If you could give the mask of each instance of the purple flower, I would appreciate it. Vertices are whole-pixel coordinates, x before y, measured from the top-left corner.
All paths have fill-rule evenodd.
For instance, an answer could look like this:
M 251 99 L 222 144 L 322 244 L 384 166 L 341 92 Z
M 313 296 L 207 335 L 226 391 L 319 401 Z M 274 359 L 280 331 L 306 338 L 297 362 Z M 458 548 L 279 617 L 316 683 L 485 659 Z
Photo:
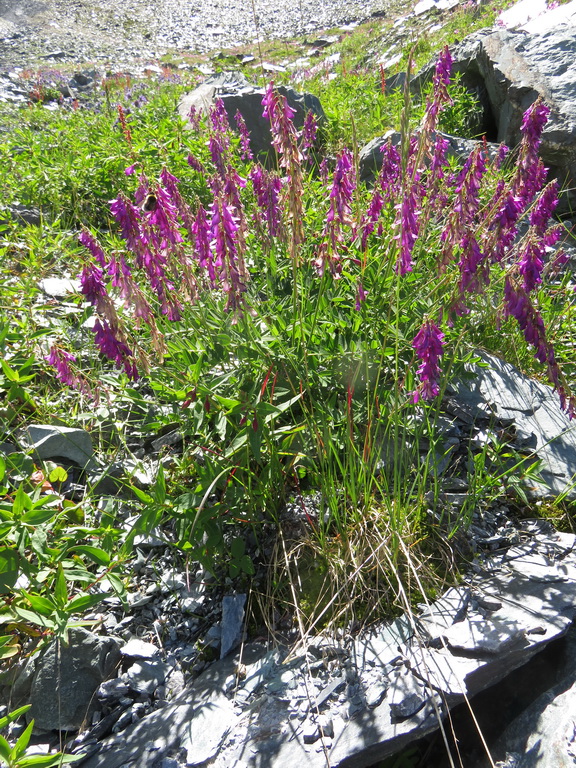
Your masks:
M 376 187 L 372 195 L 369 206 L 363 218 L 361 226 L 362 231 L 361 244 L 362 251 L 366 250 L 368 238 L 372 233 L 378 220 L 384 204 L 384 199 Z
M 138 374 L 132 352 L 124 342 L 117 338 L 111 327 L 104 321 L 96 320 L 93 329 L 95 336 L 95 342 L 102 353 L 109 359 L 115 362 L 118 368 L 123 368 L 130 379 L 135 380 L 138 378 Z
M 102 248 L 95 238 L 93 237 L 91 233 L 84 229 L 80 234 L 78 238 L 80 243 L 86 247 L 91 253 L 94 259 L 95 259 L 102 269 L 106 268 L 107 260 Z
M 355 310 L 360 311 L 362 303 L 366 300 L 367 296 L 367 292 L 364 288 L 362 283 L 359 279 L 356 289 L 355 302 Z
M 422 363 L 419 367 L 417 372 L 420 378 L 420 383 L 417 388 L 412 394 L 412 402 L 417 403 L 420 399 L 429 400 L 439 395 L 439 380 L 441 373 L 439 359 L 443 354 L 444 334 L 431 320 L 425 320 L 418 333 L 413 340 L 412 345 Z
M 538 234 L 543 235 L 548 225 L 548 223 L 558 203 L 558 192 L 559 186 L 557 180 L 553 180 L 544 189 L 531 213 L 529 218 L 531 226 L 537 230 Z
M 382 155 L 382 164 L 378 179 L 378 183 L 384 195 L 385 200 L 390 200 L 395 198 L 398 193 L 399 182 L 401 173 L 401 160 L 400 153 L 397 147 L 393 145 L 390 140 L 380 148 Z
M 235 120 L 240 137 L 241 154 L 241 158 L 245 160 L 249 160 L 253 159 L 253 154 L 250 145 L 250 135 L 243 116 L 238 109 L 235 115 Z
M 229 140 L 227 135 L 230 128 L 228 117 L 223 99 L 217 99 L 209 112 L 209 118 L 212 129 L 215 134 L 221 135 L 227 148 L 229 145 Z
M 197 109 L 193 104 L 190 108 L 188 115 L 188 120 L 190 124 L 194 130 L 199 130 L 202 115 L 201 111 Z
M 512 187 L 514 194 L 522 201 L 525 206 L 529 205 L 535 195 L 545 182 L 547 172 L 538 156 L 542 133 L 550 112 L 549 108 L 539 99 L 524 114 L 521 129 L 523 136 L 520 147 L 516 173 Z
M 56 377 L 63 383 L 70 387 L 77 388 L 78 379 L 71 369 L 69 363 L 76 361 L 76 357 L 72 354 L 56 346 L 52 346 L 49 354 L 43 358 L 56 369 Z
M 280 196 L 283 185 L 282 181 L 275 173 L 265 171 L 259 164 L 252 166 L 249 176 L 253 186 L 261 216 L 265 224 L 269 238 L 276 237 L 279 233 L 282 221 L 282 212 L 280 204 Z
M 152 210 L 148 215 L 148 223 L 156 230 L 155 234 L 159 237 L 159 244 L 161 248 L 167 248 L 169 243 L 174 244 L 182 243 L 182 237 L 179 231 L 177 216 L 177 209 L 168 191 L 163 187 L 160 184 L 155 191 L 155 204 Z
M 418 236 L 419 228 L 417 217 L 418 207 L 416 189 L 416 185 L 412 184 L 409 189 L 404 191 L 402 201 L 398 207 L 398 214 L 396 220 L 396 225 L 399 229 L 401 233 L 397 237 L 400 241 L 400 250 L 398 260 L 396 265 L 396 269 L 401 276 L 412 270 L 412 254 L 413 248 Z
M 193 227 L 193 231 L 195 238 L 195 249 L 200 268 L 207 270 L 209 278 L 214 287 L 216 280 L 210 243 L 211 238 L 209 225 L 204 207 L 201 204 L 198 209 Z
M 324 231 L 324 239 L 320 246 L 319 252 L 315 262 L 319 274 L 323 275 L 327 265 L 334 277 L 338 276 L 342 269 L 339 252 L 344 241 L 343 232 L 343 227 L 353 225 L 352 210 L 352 203 L 354 191 L 356 187 L 356 176 L 352 156 L 348 149 L 344 149 L 338 154 L 330 196 L 330 207 L 326 217 L 326 225 Z
M 126 242 L 129 249 L 136 254 L 140 253 L 145 245 L 142 241 L 142 234 L 140 226 L 141 214 L 135 206 L 121 194 L 116 199 L 111 202 L 110 209 L 113 215 L 119 223 L 122 235 Z
M 314 145 L 316 140 L 318 125 L 314 114 L 310 109 L 306 115 L 302 129 L 301 142 L 301 148 L 304 158 L 308 158 L 309 151 Z
M 124 172 L 126 176 L 129 176 L 133 175 L 138 164 L 137 162 L 136 162 L 126 168 Z
M 204 175 L 206 173 L 203 165 L 193 154 L 189 154 L 187 158 L 187 162 L 190 167 L 194 170 Z
M 447 89 L 450 82 L 452 63 L 452 59 L 448 47 L 445 46 L 439 57 L 433 78 L 433 97 L 428 99 L 422 130 L 426 136 L 430 136 L 436 129 L 438 121 L 438 115 L 447 104 L 451 104 L 452 100 L 449 95 Z
M 481 286 L 486 284 L 488 280 L 488 270 L 486 269 L 479 273 L 479 268 L 482 263 L 484 256 L 475 238 L 467 234 L 461 243 L 462 249 L 459 265 L 460 271 L 460 281 L 459 286 L 460 294 L 478 292 Z
M 81 287 L 81 292 L 92 305 L 98 307 L 102 300 L 108 298 L 106 287 L 104 282 L 102 270 L 93 264 L 86 264 L 83 269 L 80 277 Z

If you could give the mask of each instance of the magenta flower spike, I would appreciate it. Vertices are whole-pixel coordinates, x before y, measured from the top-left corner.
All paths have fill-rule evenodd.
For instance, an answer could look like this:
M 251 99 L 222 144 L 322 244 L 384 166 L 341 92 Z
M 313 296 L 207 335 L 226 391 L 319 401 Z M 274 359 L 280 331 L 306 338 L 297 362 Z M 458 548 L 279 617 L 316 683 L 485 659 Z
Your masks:
M 450 82 L 452 63 L 452 59 L 447 45 L 441 52 L 438 60 L 433 78 L 433 92 L 432 97 L 428 100 L 422 128 L 422 132 L 429 138 L 437 128 L 439 114 L 447 105 L 452 103 L 447 88 Z
M 193 227 L 193 231 L 195 238 L 195 250 L 199 265 L 203 269 L 207 271 L 212 287 L 216 282 L 216 274 L 214 268 L 212 252 L 210 246 L 211 237 L 210 232 L 210 228 L 204 207 L 200 205 L 197 212 Z
M 126 344 L 117 338 L 109 324 L 105 321 L 96 320 L 93 329 L 95 336 L 95 342 L 102 353 L 109 359 L 115 362 L 118 368 L 123 368 L 130 379 L 135 380 L 138 378 L 138 374 L 132 352 Z
M 99 264 L 102 269 L 105 269 L 107 265 L 107 259 L 101 246 L 89 231 L 83 229 L 78 238 L 80 243 L 86 247 L 91 253 L 96 262 Z
M 417 403 L 420 399 L 429 400 L 437 396 L 440 390 L 439 383 L 441 372 L 439 360 L 443 354 L 444 339 L 445 335 L 431 320 L 425 320 L 418 333 L 413 340 L 412 345 L 422 362 L 417 371 L 420 378 L 420 383 L 417 388 L 412 394 L 412 402 Z
M 282 220 L 282 212 L 280 202 L 280 197 L 283 186 L 282 180 L 275 174 L 267 171 L 257 164 L 252 167 L 249 176 L 252 183 L 259 209 L 259 219 L 263 220 L 270 238 L 275 237 L 279 234 Z
M 253 154 L 250 145 L 250 135 L 244 118 L 238 109 L 234 117 L 238 130 L 240 138 L 241 156 L 242 160 L 253 160 Z
M 301 149 L 304 159 L 308 159 L 309 152 L 314 146 L 316 139 L 318 127 L 315 115 L 310 109 L 306 115 L 301 134 Z
M 64 384 L 73 388 L 76 388 L 78 382 L 77 377 L 70 368 L 70 362 L 75 362 L 77 357 L 56 346 L 52 346 L 48 355 L 43 358 L 56 370 L 56 377 Z

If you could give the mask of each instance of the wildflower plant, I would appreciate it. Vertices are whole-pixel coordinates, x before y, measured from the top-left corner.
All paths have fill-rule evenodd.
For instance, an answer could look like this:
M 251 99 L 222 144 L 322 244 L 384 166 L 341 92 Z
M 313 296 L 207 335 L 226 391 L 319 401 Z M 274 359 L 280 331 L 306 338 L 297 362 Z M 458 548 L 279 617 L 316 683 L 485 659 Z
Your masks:
M 513 321 L 559 396 L 560 406 L 573 418 L 576 406 L 540 311 L 548 249 L 558 241 L 561 231 L 550 222 L 559 194 L 555 182 L 549 183 L 537 152 L 549 110 L 539 100 L 526 112 L 515 166 L 506 162 L 504 149 L 491 159 L 485 145 L 479 144 L 459 170 L 447 161 L 445 140 L 436 132 L 441 113 L 449 104 L 450 53 L 442 50 L 421 129 L 383 147 L 383 167 L 371 190 L 359 185 L 355 154 L 342 147 L 331 168 L 326 160 L 311 170 L 306 162 L 317 129 L 311 116 L 297 132 L 289 102 L 269 84 L 262 99 L 263 114 L 270 122 L 275 169 L 251 157 L 249 135 L 240 114 L 235 117 L 239 140 L 233 133 L 222 103 L 217 101 L 205 123 L 192 114 L 195 138 L 203 132 L 208 152 L 201 162 L 193 151 L 179 173 L 201 174 L 207 194 L 187 199 L 184 182 L 165 167 L 155 180 L 146 175 L 145 158 L 130 177 L 136 186 L 132 200 L 122 192 L 110 205 L 119 230 L 109 246 L 87 231 L 80 235 L 87 261 L 81 277 L 83 297 L 93 307 L 95 344 L 130 380 L 142 375 L 177 409 L 193 440 L 175 478 L 183 494 L 159 512 L 176 518 L 181 543 L 199 558 L 206 555 L 206 532 L 216 535 L 228 521 L 258 524 L 276 514 L 285 496 L 305 488 L 319 490 L 326 513 L 309 522 L 324 543 L 336 532 L 348 541 L 351 526 L 368 514 L 380 531 L 390 530 L 391 564 L 403 557 L 399 542 L 418 526 L 425 492 L 434 482 L 433 439 L 423 464 L 418 437 L 431 429 L 450 374 L 473 356 L 477 324 Z M 76 385 L 66 352 L 52 351 L 49 360 L 61 380 Z M 528 232 L 520 238 L 520 223 L 527 222 Z

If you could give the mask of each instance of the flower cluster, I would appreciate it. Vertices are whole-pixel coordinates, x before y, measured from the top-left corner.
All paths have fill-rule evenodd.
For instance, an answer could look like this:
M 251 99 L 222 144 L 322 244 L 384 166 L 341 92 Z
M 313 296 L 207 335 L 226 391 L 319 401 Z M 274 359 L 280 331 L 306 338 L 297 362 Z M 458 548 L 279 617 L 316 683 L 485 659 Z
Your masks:
M 443 350 L 445 334 L 431 320 L 425 320 L 418 333 L 413 340 L 412 345 L 422 362 L 417 371 L 420 378 L 420 383 L 417 388 L 412 394 L 412 401 L 416 403 L 421 399 L 428 400 L 437 396 L 440 390 L 439 383 L 441 372 L 439 361 L 443 354 Z

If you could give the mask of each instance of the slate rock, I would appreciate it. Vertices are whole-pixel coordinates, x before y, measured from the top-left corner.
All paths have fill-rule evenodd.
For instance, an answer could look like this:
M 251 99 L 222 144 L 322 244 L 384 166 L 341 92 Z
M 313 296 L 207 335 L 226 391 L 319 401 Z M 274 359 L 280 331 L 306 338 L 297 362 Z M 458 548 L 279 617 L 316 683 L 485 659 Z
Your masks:
M 574 57 L 576 53 L 576 27 L 560 17 L 558 24 L 542 24 L 538 18 L 528 31 L 512 32 L 504 29 L 484 30 L 465 39 L 452 53 L 454 62 L 453 74 L 460 72 L 464 86 L 473 89 L 481 89 L 488 138 L 512 147 L 517 146 L 521 139 L 520 127 L 524 113 L 539 96 L 551 108 L 551 115 L 543 134 L 540 153 L 545 165 L 551 169 L 551 174 L 558 179 L 565 192 L 562 197 L 564 209 L 573 210 L 576 199 L 576 80 L 574 76 Z M 431 78 L 433 70 L 432 63 L 419 77 L 421 83 Z
M 275 154 L 272 148 L 269 120 L 263 117 L 262 99 L 265 91 L 250 83 L 241 72 L 228 71 L 213 75 L 206 80 L 193 91 L 181 98 L 178 108 L 181 118 L 187 123 L 191 107 L 207 112 L 217 99 L 222 99 L 231 127 L 236 130 L 235 113 L 239 111 L 245 122 L 250 135 L 250 146 L 254 156 L 271 165 L 275 162 Z M 310 109 L 320 121 L 324 119 L 324 113 L 319 98 L 309 93 L 300 94 L 290 87 L 278 86 L 277 91 L 286 98 L 290 107 L 295 111 L 293 122 L 297 129 L 302 128 L 306 114 Z
M 160 652 L 159 648 L 153 644 L 141 640 L 137 638 L 132 638 L 120 649 L 121 653 L 124 657 L 139 659 L 151 659 L 158 656 Z
M 222 601 L 221 641 L 220 648 L 220 657 L 221 659 L 228 655 L 231 651 L 239 645 L 242 639 L 243 631 L 244 608 L 246 603 L 246 595 L 243 594 L 225 596 Z
M 171 669 L 170 665 L 159 660 L 143 660 L 133 663 L 127 670 L 124 676 L 127 683 L 134 692 L 150 695 L 162 684 L 163 684 Z
M 31 688 L 31 708 L 26 715 L 28 720 L 34 719 L 37 729 L 77 730 L 89 718 L 97 703 L 96 694 L 102 682 L 114 673 L 120 661 L 120 653 L 118 644 L 114 639 L 107 637 L 99 637 L 82 628 L 69 629 L 69 645 L 64 645 L 61 641 L 54 640 L 36 661 L 36 669 Z
M 25 429 L 25 436 L 30 447 L 41 460 L 48 460 L 62 458 L 67 459 L 82 467 L 86 466 L 92 460 L 93 450 L 91 438 L 88 432 L 82 429 L 59 426 L 32 424 Z
M 575 473 L 576 469 L 576 426 L 561 409 L 558 396 L 550 386 L 524 376 L 515 366 L 492 355 L 480 352 L 479 356 L 488 367 L 475 366 L 473 370 L 474 377 L 454 384 L 454 393 L 465 408 L 489 407 L 501 421 L 508 420 L 525 433 L 530 433 L 535 436 L 536 447 L 533 456 L 541 461 L 539 472 L 543 482 L 533 478 L 523 481 L 529 496 L 535 499 L 556 497 L 564 493 L 569 500 L 576 499 Z

